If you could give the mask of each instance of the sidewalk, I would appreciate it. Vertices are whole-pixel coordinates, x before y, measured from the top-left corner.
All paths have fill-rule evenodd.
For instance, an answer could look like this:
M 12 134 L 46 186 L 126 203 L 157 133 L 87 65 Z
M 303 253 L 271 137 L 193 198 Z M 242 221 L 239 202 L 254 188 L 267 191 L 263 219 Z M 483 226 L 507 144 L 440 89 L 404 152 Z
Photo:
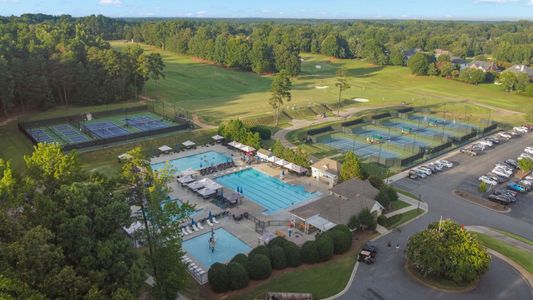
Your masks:
M 476 232 L 488 235 L 494 238 L 498 239 L 516 247 L 528 251 L 533 252 L 533 245 L 525 243 L 522 241 L 515 239 L 500 232 L 487 227 L 481 226 L 466 226 L 466 229 L 470 231 Z

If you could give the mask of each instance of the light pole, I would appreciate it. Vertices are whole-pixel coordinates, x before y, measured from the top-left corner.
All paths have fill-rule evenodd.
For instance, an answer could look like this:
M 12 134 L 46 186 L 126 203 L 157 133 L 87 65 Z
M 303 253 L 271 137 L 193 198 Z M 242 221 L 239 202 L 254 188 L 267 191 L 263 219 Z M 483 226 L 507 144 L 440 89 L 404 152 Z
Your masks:
M 418 200 L 417 211 L 420 209 L 421 195 L 420 193 L 418 196 Z

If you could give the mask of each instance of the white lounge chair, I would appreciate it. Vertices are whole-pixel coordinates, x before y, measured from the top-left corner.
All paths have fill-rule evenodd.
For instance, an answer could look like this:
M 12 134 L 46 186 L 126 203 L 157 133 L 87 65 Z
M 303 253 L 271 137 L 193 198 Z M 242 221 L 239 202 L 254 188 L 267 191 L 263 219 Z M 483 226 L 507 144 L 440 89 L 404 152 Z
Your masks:
M 184 235 L 188 235 L 189 234 L 184 227 L 183 229 L 182 227 L 182 232 Z
M 201 224 L 202 223 L 197 223 L 197 227 L 201 230 L 205 229 L 204 228 Z
M 199 231 L 199 229 L 196 225 L 195 223 L 194 225 L 192 225 L 193 230 L 195 231 Z
M 212 220 L 213 222 L 217 224 L 219 223 L 213 215 Z
M 211 228 L 213 225 L 210 221 L 209 218 L 206 222 Z
M 186 228 L 186 231 L 190 234 L 194 232 L 195 231 L 191 230 L 191 229 L 188 225 Z

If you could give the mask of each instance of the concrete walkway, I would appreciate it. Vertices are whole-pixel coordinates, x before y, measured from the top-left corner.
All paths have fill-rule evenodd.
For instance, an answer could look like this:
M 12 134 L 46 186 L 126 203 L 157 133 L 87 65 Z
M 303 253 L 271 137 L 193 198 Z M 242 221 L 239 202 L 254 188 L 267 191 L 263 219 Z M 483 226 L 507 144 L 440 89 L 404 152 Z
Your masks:
M 391 212 L 383 215 L 388 218 L 389 218 L 396 215 L 402 214 L 415 209 L 418 208 L 415 206 L 409 206 Z
M 466 226 L 467 230 L 480 233 L 485 234 L 492 237 L 512 245 L 516 247 L 533 253 L 533 245 L 524 242 L 513 238 L 491 228 L 482 226 Z

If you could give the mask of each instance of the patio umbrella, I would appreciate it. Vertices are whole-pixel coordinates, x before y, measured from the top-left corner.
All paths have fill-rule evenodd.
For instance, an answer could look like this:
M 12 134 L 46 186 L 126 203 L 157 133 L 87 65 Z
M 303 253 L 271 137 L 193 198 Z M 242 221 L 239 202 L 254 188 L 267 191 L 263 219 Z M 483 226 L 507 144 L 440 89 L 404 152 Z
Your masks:
M 208 219 L 211 220 L 212 218 L 212 213 L 210 210 L 208 214 Z
M 191 226 L 194 226 L 196 223 L 192 217 L 191 220 Z

